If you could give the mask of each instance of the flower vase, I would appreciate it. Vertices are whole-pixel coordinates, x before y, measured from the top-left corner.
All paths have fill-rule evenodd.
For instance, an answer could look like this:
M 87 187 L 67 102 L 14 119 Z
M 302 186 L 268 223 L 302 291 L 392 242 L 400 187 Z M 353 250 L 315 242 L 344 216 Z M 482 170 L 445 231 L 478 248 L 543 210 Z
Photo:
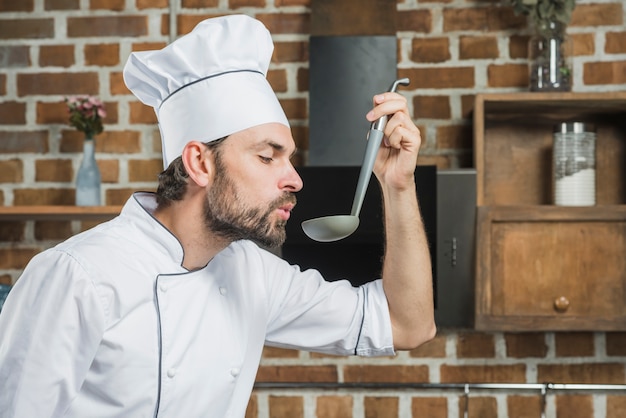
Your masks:
M 101 179 L 100 172 L 95 157 L 95 141 L 91 136 L 86 136 L 83 147 L 83 157 L 77 174 L 76 183 L 76 206 L 99 206 L 101 203 L 101 192 L 100 194 Z
M 571 55 L 571 41 L 566 34 L 566 25 L 558 21 L 545 21 L 535 23 L 535 33 L 530 39 L 529 43 L 530 91 L 570 91 L 572 86 Z

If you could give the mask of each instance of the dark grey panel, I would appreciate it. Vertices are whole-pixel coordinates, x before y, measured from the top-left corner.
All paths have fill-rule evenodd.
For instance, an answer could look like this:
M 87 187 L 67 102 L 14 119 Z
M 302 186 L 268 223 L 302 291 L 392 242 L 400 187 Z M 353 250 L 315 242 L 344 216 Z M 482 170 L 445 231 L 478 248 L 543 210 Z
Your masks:
M 436 307 L 435 311 L 437 326 L 442 327 L 452 327 L 467 328 L 473 326 L 474 310 L 475 233 L 476 201 L 476 171 L 472 169 L 460 170 L 439 170 L 437 174 L 437 256 Z
M 312 36 L 310 41 L 309 94 L 309 166 L 361 166 L 365 148 L 367 132 L 370 126 L 364 116 L 372 108 L 372 97 L 377 93 L 387 90 L 397 76 L 397 40 L 395 36 Z

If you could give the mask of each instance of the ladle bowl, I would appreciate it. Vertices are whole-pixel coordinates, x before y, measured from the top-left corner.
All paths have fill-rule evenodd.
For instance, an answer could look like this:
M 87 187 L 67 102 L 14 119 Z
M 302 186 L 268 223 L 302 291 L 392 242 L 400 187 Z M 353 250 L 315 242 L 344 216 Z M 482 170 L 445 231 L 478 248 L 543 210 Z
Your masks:
M 342 215 L 326 216 L 313 219 L 302 222 L 302 228 L 306 235 L 312 239 L 321 242 L 327 242 L 336 241 L 345 238 L 355 232 L 359 225 L 359 215 L 372 172 L 377 154 L 381 144 L 384 134 L 384 130 L 388 117 L 385 115 L 372 123 L 368 133 L 367 142 L 363 163 L 360 172 L 356 190 L 350 215 Z M 398 85 L 409 85 L 409 79 L 405 78 L 394 81 L 388 92 L 395 92 Z
M 353 233 L 358 228 L 360 221 L 359 216 L 347 215 L 335 215 L 333 216 L 328 216 L 312 219 L 302 222 L 302 228 L 306 235 L 315 240 L 321 242 L 331 242 L 345 238 Z

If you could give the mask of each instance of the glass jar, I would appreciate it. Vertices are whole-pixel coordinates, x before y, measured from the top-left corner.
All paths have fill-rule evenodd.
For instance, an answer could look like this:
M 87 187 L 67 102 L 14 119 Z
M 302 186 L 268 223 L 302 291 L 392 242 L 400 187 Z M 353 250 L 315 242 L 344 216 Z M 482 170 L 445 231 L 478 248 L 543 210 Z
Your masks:
M 529 69 L 530 91 L 570 91 L 572 86 L 572 68 L 571 64 L 572 46 L 571 40 L 566 33 L 566 25 L 557 21 L 545 21 L 535 24 L 535 32 L 529 41 Z
M 553 192 L 554 204 L 562 206 L 592 206 L 596 204 L 595 169 L 595 142 L 596 136 L 594 126 L 579 122 L 568 122 L 557 125 L 554 130 L 553 143 Z

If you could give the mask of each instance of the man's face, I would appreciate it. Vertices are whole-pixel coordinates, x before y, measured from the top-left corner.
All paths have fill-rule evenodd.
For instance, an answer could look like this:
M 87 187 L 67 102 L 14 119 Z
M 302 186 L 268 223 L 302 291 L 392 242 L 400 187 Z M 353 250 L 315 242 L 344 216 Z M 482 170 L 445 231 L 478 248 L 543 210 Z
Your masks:
M 205 223 L 211 231 L 229 240 L 250 239 L 264 246 L 272 248 L 282 245 L 286 237 L 285 225 L 296 202 L 294 193 L 302 189 L 302 181 L 291 164 L 289 159 L 295 148 L 289 128 L 279 124 L 265 124 L 231 135 L 214 153 L 215 171 L 213 182 L 209 187 L 205 204 Z

